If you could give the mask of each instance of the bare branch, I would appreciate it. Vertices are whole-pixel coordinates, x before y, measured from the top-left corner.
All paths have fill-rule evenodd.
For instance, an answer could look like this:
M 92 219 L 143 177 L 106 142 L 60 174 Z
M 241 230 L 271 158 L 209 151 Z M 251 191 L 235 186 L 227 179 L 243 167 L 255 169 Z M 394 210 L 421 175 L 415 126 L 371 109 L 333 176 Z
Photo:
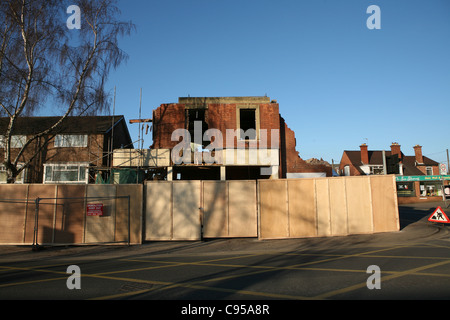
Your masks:
M 3 103 L 0 102 L 0 105 L 5 112 L 6 112 L 9 117 L 12 117 L 12 115 L 9 111 L 3 104 Z
M 1 0 L 0 5 L 0 74 L 0 111 L 9 116 L 9 123 L 5 131 L 0 133 L 6 137 L 4 161 L 8 171 L 8 180 L 12 182 L 21 170 L 17 168 L 18 161 L 23 158 L 33 141 L 53 135 L 68 116 L 89 114 L 101 111 L 108 107 L 108 97 L 104 88 L 110 69 L 118 67 L 128 56 L 118 47 L 118 36 L 129 35 L 134 28 L 132 22 L 122 22 L 117 20 L 119 13 L 115 0 L 71 0 L 71 4 L 75 4 L 80 7 L 84 21 L 82 29 L 76 33 L 66 28 L 65 24 L 55 18 L 61 11 L 62 0 Z M 65 106 L 61 115 L 54 124 L 29 138 L 15 157 L 11 162 L 11 138 L 14 132 L 17 119 L 24 115 L 31 115 L 42 107 L 47 100 Z M 26 161 L 27 166 L 43 150 L 43 146 Z M 77 46 L 72 48 L 70 40 L 75 35 Z

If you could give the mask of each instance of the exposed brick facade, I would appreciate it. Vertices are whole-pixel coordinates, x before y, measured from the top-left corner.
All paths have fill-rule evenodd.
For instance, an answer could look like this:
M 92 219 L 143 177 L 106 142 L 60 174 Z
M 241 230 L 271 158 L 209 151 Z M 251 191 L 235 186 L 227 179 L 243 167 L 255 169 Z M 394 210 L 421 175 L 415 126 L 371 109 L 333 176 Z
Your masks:
M 270 148 L 279 148 L 280 160 L 279 176 L 285 179 L 286 173 L 321 172 L 326 172 L 327 176 L 331 176 L 331 166 L 308 164 L 301 158 L 296 150 L 296 144 L 295 133 L 289 128 L 280 114 L 279 104 L 267 97 L 238 97 L 234 98 L 180 98 L 178 103 L 160 105 L 153 113 L 153 149 L 173 149 L 180 141 L 171 141 L 172 133 L 177 129 L 188 129 L 187 110 L 194 109 L 205 110 L 205 121 L 210 129 L 217 129 L 222 131 L 224 148 L 248 148 L 251 143 L 239 141 L 235 135 L 231 143 L 226 139 L 228 130 L 239 130 L 239 113 L 241 108 L 250 108 L 256 110 L 256 126 L 260 133 L 255 147 Z M 272 145 L 272 130 L 278 130 L 279 134 L 278 146 Z M 267 132 L 267 140 L 264 139 L 263 130 Z M 191 136 L 191 141 L 195 140 Z
M 153 148 L 158 149 L 166 148 L 170 149 L 176 146 L 179 143 L 175 141 L 171 141 L 172 133 L 177 129 L 181 128 L 185 128 L 185 106 L 177 104 L 162 104 L 157 110 L 153 111 Z
M 188 129 L 186 125 L 186 104 L 163 104 L 153 112 L 153 144 L 152 148 L 159 149 L 164 148 L 171 149 L 177 145 L 179 141 L 171 141 L 173 132 L 177 129 Z M 223 145 L 228 147 L 228 142 L 226 138 L 227 129 L 237 130 L 237 113 L 238 103 L 232 103 L 226 104 L 223 103 L 219 104 L 207 104 L 207 117 L 206 121 L 209 129 L 217 129 L 222 132 L 224 141 Z M 258 104 L 260 119 L 260 129 L 267 129 L 267 140 L 260 141 L 260 143 L 266 142 L 267 147 L 271 148 L 271 129 L 280 130 L 279 107 L 277 103 L 271 103 L 269 104 Z M 235 135 L 232 145 L 235 149 L 238 145 L 237 138 Z M 191 137 L 192 141 L 195 137 Z M 257 146 L 260 146 L 258 142 Z

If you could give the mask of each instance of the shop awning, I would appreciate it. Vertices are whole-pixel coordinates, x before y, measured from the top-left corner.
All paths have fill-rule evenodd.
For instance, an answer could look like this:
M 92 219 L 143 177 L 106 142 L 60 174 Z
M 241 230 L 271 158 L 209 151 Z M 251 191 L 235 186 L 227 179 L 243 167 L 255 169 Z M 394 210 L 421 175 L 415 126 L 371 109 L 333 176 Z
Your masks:
M 450 175 L 438 175 L 428 176 L 425 175 L 421 176 L 397 176 L 396 179 L 397 182 L 412 181 L 435 181 L 450 180 Z

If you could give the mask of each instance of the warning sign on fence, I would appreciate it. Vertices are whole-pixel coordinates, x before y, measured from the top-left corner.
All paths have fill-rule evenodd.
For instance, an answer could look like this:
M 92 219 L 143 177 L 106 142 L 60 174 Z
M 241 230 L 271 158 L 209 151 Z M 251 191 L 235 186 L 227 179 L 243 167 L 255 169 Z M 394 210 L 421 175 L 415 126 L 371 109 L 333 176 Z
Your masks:
M 445 223 L 450 223 L 450 221 L 449 219 L 441 207 L 437 207 L 437 208 L 429 218 L 428 221 L 432 222 Z
M 87 204 L 87 216 L 102 216 L 103 214 L 103 204 L 101 203 L 97 203 L 95 204 Z

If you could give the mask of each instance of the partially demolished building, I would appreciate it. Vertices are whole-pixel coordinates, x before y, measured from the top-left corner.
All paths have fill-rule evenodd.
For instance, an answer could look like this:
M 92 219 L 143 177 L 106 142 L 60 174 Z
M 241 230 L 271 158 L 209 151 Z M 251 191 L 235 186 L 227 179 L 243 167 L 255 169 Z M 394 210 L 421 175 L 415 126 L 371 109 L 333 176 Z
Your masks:
M 152 122 L 152 131 L 153 143 L 149 150 L 116 150 L 114 156 L 114 167 L 141 168 L 153 173 L 153 178 L 169 180 L 226 180 L 269 179 L 332 176 L 331 166 L 309 164 L 302 159 L 296 149 L 295 133 L 288 127 L 279 111 L 279 104 L 268 97 L 228 97 L 204 98 L 186 97 L 179 99 L 178 103 L 163 104 L 153 111 L 152 118 L 139 123 Z

